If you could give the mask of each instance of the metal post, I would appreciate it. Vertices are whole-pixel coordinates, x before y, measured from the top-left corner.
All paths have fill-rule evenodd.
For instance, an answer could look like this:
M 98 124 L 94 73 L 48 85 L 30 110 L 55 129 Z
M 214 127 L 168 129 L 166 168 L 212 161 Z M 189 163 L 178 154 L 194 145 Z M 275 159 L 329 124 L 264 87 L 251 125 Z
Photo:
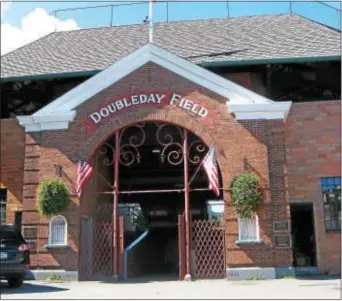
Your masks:
M 119 159 L 120 153 L 119 130 L 117 130 L 115 134 L 115 142 L 114 175 L 113 198 L 113 254 L 113 276 L 114 280 L 118 280 L 118 246 L 119 248 L 118 239 L 118 209 L 119 187 Z
M 169 20 L 169 4 L 170 3 L 166 2 L 166 21 L 168 24 Z
M 188 171 L 188 133 L 186 129 L 184 129 L 183 153 L 184 157 L 184 184 L 185 206 L 185 221 L 186 243 L 186 274 L 184 280 L 191 280 L 191 248 L 190 225 L 190 202 L 189 198 Z
M 149 2 L 149 43 L 153 43 L 153 1 L 151 0 Z
M 57 20 L 57 11 L 54 11 L 54 32 L 57 32 L 57 22 L 56 24 Z
M 111 13 L 110 26 L 111 28 L 113 25 L 113 11 L 114 7 L 112 4 L 111 9 Z

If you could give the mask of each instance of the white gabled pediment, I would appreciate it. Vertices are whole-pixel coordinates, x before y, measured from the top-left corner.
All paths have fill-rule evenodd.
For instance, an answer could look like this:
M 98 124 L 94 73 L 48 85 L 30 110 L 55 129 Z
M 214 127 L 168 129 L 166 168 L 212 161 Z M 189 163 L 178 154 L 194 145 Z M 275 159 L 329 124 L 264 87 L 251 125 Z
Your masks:
M 274 115 L 274 118 L 279 118 L 279 109 L 286 107 L 288 108 L 283 113 L 283 119 L 289 110 L 290 103 L 282 103 L 283 105 L 279 107 L 279 103 L 274 102 L 243 87 L 175 55 L 152 44 L 147 44 L 114 64 L 71 90 L 30 116 L 18 116 L 19 122 L 26 127 L 26 131 L 37 131 L 45 129 L 50 129 L 67 128 L 69 123 L 74 117 L 75 108 L 85 102 L 93 96 L 100 92 L 147 63 L 152 62 L 165 68 L 227 99 L 227 107 L 229 111 L 235 113 L 236 117 L 243 116 L 247 119 L 246 109 L 262 105 L 262 111 L 256 109 L 258 112 L 257 117 L 270 119 Z M 271 111 L 267 112 L 267 107 L 274 107 Z M 61 116 L 65 116 L 65 120 L 61 122 Z M 278 114 L 269 114 L 273 111 L 277 111 Z M 47 124 L 47 119 L 51 121 L 52 125 Z M 241 109 L 244 113 L 240 114 Z M 264 113 L 265 117 L 261 117 Z

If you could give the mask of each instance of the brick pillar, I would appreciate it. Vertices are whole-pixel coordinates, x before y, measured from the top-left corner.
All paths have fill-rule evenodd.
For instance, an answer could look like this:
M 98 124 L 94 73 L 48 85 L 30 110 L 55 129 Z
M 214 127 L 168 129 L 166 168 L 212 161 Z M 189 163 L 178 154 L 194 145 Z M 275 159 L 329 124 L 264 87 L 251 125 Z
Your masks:
M 271 198 L 271 208 L 272 212 L 269 217 L 272 217 L 272 233 L 274 256 L 274 267 L 285 267 L 292 266 L 292 247 L 282 248 L 277 247 L 274 240 L 274 235 L 276 234 L 273 229 L 273 221 L 281 221 L 288 220 L 290 223 L 290 211 L 289 200 L 287 190 L 286 157 L 284 124 L 282 120 L 269 121 L 268 132 L 268 141 L 267 146 L 268 150 L 269 172 L 269 182 Z M 291 231 L 282 230 L 279 234 L 291 235 Z

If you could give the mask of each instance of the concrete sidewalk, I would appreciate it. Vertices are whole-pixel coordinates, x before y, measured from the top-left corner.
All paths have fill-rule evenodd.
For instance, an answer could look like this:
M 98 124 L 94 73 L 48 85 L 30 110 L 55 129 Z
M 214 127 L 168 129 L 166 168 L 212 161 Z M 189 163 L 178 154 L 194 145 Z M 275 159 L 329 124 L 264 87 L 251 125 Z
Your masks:
M 159 281 L 119 283 L 87 282 L 51 283 L 39 281 L 28 281 L 21 289 L 9 289 L 4 282 L 1 285 L 1 299 L 73 299 L 186 299 L 293 299 L 332 299 L 341 300 L 341 295 L 340 284 L 341 280 L 327 277 L 318 277 L 320 278 L 298 279 L 285 279 L 256 281 L 252 280 L 248 281 L 237 281 L 233 282 L 225 280 L 199 280 L 191 282 L 167 281 Z

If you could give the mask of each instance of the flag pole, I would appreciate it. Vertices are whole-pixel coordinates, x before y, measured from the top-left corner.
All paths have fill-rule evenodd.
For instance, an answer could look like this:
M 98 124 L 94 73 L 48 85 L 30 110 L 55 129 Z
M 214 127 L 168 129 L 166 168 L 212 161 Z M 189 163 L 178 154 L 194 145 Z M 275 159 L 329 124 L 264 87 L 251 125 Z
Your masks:
M 154 0 L 150 0 L 149 3 L 149 43 L 153 43 L 153 4 Z
M 208 152 L 206 155 L 202 160 L 200 164 L 197 168 L 195 172 L 191 178 L 188 185 L 190 186 L 190 185 L 194 179 L 202 165 L 203 165 L 203 163 L 208 154 Z
M 214 147 L 215 143 L 213 143 L 213 144 L 209 149 L 207 153 L 203 158 L 199 166 L 198 167 L 190 180 L 188 185 L 190 186 L 190 185 L 194 179 L 202 165 L 203 165 L 204 161 L 208 155 L 212 147 Z

